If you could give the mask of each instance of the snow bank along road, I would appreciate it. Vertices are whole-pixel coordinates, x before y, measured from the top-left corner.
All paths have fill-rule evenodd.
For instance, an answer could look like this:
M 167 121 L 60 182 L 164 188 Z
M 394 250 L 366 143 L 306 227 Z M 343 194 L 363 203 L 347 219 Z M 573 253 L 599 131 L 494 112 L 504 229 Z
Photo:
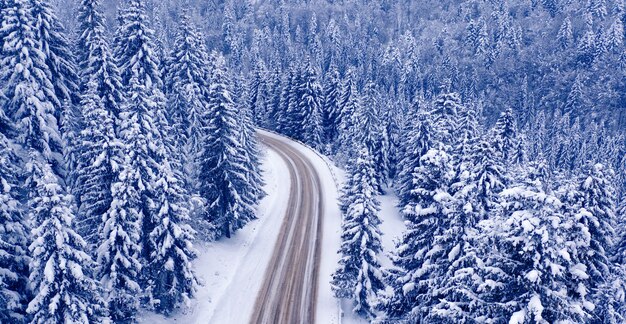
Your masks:
M 288 166 L 291 183 L 289 194 L 287 211 L 272 255 L 266 270 L 262 285 L 256 300 L 251 319 L 251 324 L 280 324 L 315 323 L 316 305 L 320 259 L 321 255 L 323 198 L 320 177 L 308 157 L 293 147 L 289 142 L 260 133 L 260 139 L 268 148 L 278 153 Z

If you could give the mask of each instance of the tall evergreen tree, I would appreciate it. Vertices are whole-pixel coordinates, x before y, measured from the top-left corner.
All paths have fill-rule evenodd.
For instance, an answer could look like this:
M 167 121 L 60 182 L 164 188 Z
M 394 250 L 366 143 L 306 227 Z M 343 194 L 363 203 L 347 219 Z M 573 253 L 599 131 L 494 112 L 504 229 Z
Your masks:
M 38 226 L 33 230 L 33 243 L 29 246 L 32 256 L 30 280 L 35 290 L 35 296 L 26 310 L 33 316 L 32 323 L 89 323 L 100 322 L 106 315 L 102 299 L 99 295 L 98 286 L 91 276 L 92 258 L 85 252 L 86 244 L 78 234 L 72 230 L 73 213 L 71 197 L 65 193 L 59 185 L 57 177 L 53 174 L 50 166 L 33 160 L 29 164 L 29 176 L 28 184 L 30 189 L 29 210 L 30 219 Z
M 30 258 L 27 252 L 29 237 L 20 199 L 20 179 L 22 178 L 19 158 L 13 151 L 6 137 L 0 133 L 0 310 L 0 322 L 13 323 L 24 323 L 27 318 L 25 314 L 25 305 L 29 298 L 29 292 L 28 279 Z
M 150 29 L 144 0 L 130 0 L 120 14 L 120 23 L 115 36 L 115 57 L 121 65 L 120 69 L 122 84 L 126 90 L 126 101 L 122 111 L 122 125 L 120 129 L 120 137 L 128 149 L 127 155 L 131 156 L 128 166 L 133 174 L 137 176 L 133 181 L 134 190 L 139 194 L 140 199 L 134 207 L 140 211 L 141 237 L 141 244 L 143 260 L 148 260 L 151 252 L 159 247 L 153 245 L 150 235 L 156 225 L 161 222 L 158 212 L 155 208 L 155 201 L 158 196 L 155 182 L 162 178 L 160 166 L 165 164 L 176 165 L 176 149 L 171 136 L 171 131 L 165 110 L 165 100 L 162 90 L 162 84 L 159 66 L 159 58 L 155 55 L 154 32 Z
M 566 321 L 581 322 L 589 319 L 589 310 L 584 303 L 583 296 L 568 294 L 568 288 L 574 285 L 577 279 L 583 279 L 587 277 L 585 266 L 577 262 L 579 245 L 574 238 L 572 231 L 576 220 L 563 213 L 562 202 L 552 193 L 550 184 L 546 176 L 545 165 L 538 162 L 531 166 L 521 183 L 505 190 L 501 194 L 503 201 L 504 229 L 498 238 L 497 244 L 500 253 L 504 253 L 511 262 L 511 266 L 505 270 L 510 279 L 506 283 L 506 290 L 505 302 L 509 303 L 514 302 L 515 307 L 509 315 L 511 322 L 547 322 Z M 578 287 L 579 291 L 585 287 Z
M 1 105 L 6 117 L 11 120 L 13 127 L 2 131 L 23 146 L 35 149 L 53 164 L 55 170 L 60 171 L 63 161 L 62 153 L 63 145 L 58 123 L 58 117 L 60 113 L 60 102 L 57 98 L 51 77 L 52 73 L 47 63 L 46 52 L 41 49 L 42 44 L 37 33 L 30 0 L 7 0 L 1 16 L 2 20 L 2 37 L 4 45 L 1 55 L 0 81 L 2 92 Z
M 332 286 L 336 297 L 352 299 L 354 305 L 353 312 L 369 318 L 375 318 L 377 293 L 385 288 L 377 255 L 382 251 L 379 213 L 380 209 L 380 202 L 375 198 L 376 192 L 376 181 L 373 159 L 366 146 L 362 146 L 354 164 L 350 166 L 349 180 L 344 190 L 342 199 L 346 205 L 342 225 L 342 243 L 340 253 L 342 257 L 339 263 L 339 267 L 333 275 Z
M 103 221 L 99 230 L 100 236 L 100 241 L 97 251 L 97 275 L 104 290 L 105 301 L 109 310 L 111 319 L 115 322 L 134 322 L 139 306 L 139 298 L 140 288 L 138 281 L 141 269 L 140 255 L 141 251 L 140 242 L 140 211 L 138 207 L 140 203 L 140 195 L 136 189 L 136 184 L 140 179 L 139 171 L 131 167 L 131 161 L 136 158 L 130 155 L 130 149 L 124 149 L 126 156 L 119 175 L 111 188 L 112 200 L 109 210 L 102 217 Z M 123 126 L 124 131 L 131 132 L 130 126 Z M 134 133 L 139 133 L 135 124 Z
M 241 228 L 250 221 L 256 218 L 254 206 L 244 199 L 247 190 L 253 190 L 249 185 L 245 163 L 245 158 L 242 153 L 239 133 L 242 129 L 238 122 L 236 107 L 231 96 L 232 90 L 231 80 L 225 67 L 224 58 L 218 57 L 210 90 L 209 109 L 205 117 L 207 124 L 204 131 L 203 150 L 200 154 L 199 162 L 200 168 L 200 196 L 205 199 L 206 205 L 204 213 L 204 218 L 208 226 L 208 234 L 215 239 L 225 236 L 230 237 L 232 233 Z
M 402 150 L 403 155 L 400 161 L 400 171 L 398 177 L 398 184 L 397 184 L 399 200 L 399 206 L 406 206 L 411 198 L 413 186 L 413 174 L 416 168 L 421 166 L 421 157 L 425 155 L 434 145 L 431 139 L 432 133 L 432 127 L 430 123 L 429 115 L 427 113 L 417 115 L 417 121 L 408 126 L 405 135 L 407 138 Z
M 411 191 L 411 199 L 403 208 L 403 214 L 406 220 L 406 229 L 401 238 L 396 244 L 396 250 L 393 255 L 394 266 L 398 268 L 398 272 L 393 272 L 389 279 L 394 294 L 386 297 L 381 308 L 385 310 L 386 321 L 392 321 L 404 320 L 410 322 L 417 322 L 426 315 L 433 304 L 435 296 L 431 290 L 441 270 L 437 261 L 447 259 L 449 251 L 440 247 L 438 240 L 445 240 L 446 232 L 445 224 L 453 207 L 450 184 L 454 175 L 451 158 L 444 150 L 433 148 L 421 157 L 420 166 L 415 169 L 413 175 L 413 187 Z
M 326 145 L 334 145 L 338 138 L 338 131 L 340 119 L 340 104 L 342 93 L 342 85 L 337 68 L 333 66 L 327 73 L 323 90 L 322 117 L 322 122 L 324 129 L 324 133 L 323 140 Z
M 307 62 L 303 69 L 298 69 L 290 95 L 289 105 L 287 111 L 287 135 L 303 142 L 314 148 L 319 148 L 321 144 L 322 128 L 322 112 L 321 108 L 322 90 L 317 78 L 316 72 L 313 68 L 310 62 Z
M 102 100 L 98 93 L 98 80 L 93 78 L 87 85 L 81 104 L 83 108 L 84 122 L 85 128 L 80 132 L 78 148 L 81 153 L 81 162 L 77 171 L 77 181 L 74 190 L 81 198 L 77 228 L 82 237 L 90 244 L 96 244 L 99 240 L 98 231 L 101 227 L 102 217 L 111 206 L 112 198 L 111 188 L 113 183 L 117 181 L 120 166 L 123 162 L 122 151 L 122 145 L 115 134 L 115 117 L 112 112 L 106 109 Z
M 166 89 L 168 100 L 168 116 L 172 123 L 175 139 L 175 144 L 183 154 L 182 159 L 186 174 L 190 175 L 189 180 L 195 177 L 197 172 L 196 160 L 201 149 L 202 137 L 202 129 L 206 123 L 201 117 L 206 113 L 208 102 L 208 89 L 210 82 L 210 66 L 209 57 L 201 37 L 191 21 L 187 11 L 183 11 L 180 16 L 181 24 L 175 39 L 173 48 L 167 59 Z
M 172 171 L 170 165 L 165 162 L 160 173 L 163 178 L 156 180 L 155 189 L 158 195 L 155 200 L 159 221 L 150 234 L 152 245 L 157 248 L 151 251 L 147 263 L 145 275 L 148 279 L 148 291 L 149 297 L 158 313 L 169 314 L 175 309 L 183 305 L 188 305 L 190 300 L 194 295 L 197 289 L 197 280 L 190 263 L 197 256 L 192 243 L 195 232 L 187 223 L 189 219 L 189 212 L 186 206 L 185 193 L 179 181 Z
M 77 54 L 81 74 L 83 91 L 87 86 L 89 81 L 95 81 L 97 85 L 97 94 L 103 104 L 105 110 L 113 116 L 115 121 L 119 118 L 120 110 L 120 106 L 123 101 L 122 86 L 121 84 L 120 73 L 110 48 L 106 35 L 106 22 L 102 11 L 100 0 L 82 0 L 79 9 L 78 18 L 81 23 L 79 27 L 79 34 L 77 42 Z M 116 121 L 115 128 L 117 131 L 118 126 Z
M 517 131 L 515 118 L 513 114 L 513 110 L 510 108 L 501 114 L 496 123 L 494 130 L 494 138 L 496 151 L 507 164 L 509 164 L 515 153 L 517 138 Z

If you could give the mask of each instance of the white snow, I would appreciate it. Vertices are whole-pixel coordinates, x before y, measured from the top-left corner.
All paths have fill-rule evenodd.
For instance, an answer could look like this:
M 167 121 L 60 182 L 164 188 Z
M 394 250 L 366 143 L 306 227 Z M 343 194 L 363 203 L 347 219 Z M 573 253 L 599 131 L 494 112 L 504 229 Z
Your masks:
M 230 239 L 196 246 L 200 255 L 194 262 L 195 271 L 203 284 L 187 310 L 168 318 L 149 312 L 142 313 L 140 323 L 150 324 L 173 323 L 248 323 L 251 312 L 284 217 L 289 192 L 288 171 L 284 161 L 273 151 L 267 151 L 263 161 L 264 177 L 267 183 L 265 189 L 268 194 L 262 201 L 259 210 L 259 218 L 238 232 Z M 334 166 L 330 160 L 301 144 L 293 142 L 292 146 L 308 157 L 319 174 L 325 203 L 322 230 L 322 255 L 320 267 L 316 316 L 316 323 L 333 324 L 367 323 L 366 320 L 352 314 L 352 303 L 341 302 L 333 296 L 330 283 L 331 277 L 338 264 L 339 258 L 338 252 L 341 241 L 341 214 L 338 204 L 339 193 L 337 189 L 341 187 L 344 177 L 344 172 Z M 383 233 L 382 240 L 384 251 L 380 258 L 383 268 L 392 265 L 387 254 L 395 248 L 395 241 L 402 233 L 405 227 L 404 222 L 396 207 L 397 197 L 392 194 L 379 197 L 381 204 L 380 218 L 383 222 L 380 227 Z M 265 135 L 281 139 L 285 138 L 265 131 L 260 131 Z
M 249 319 L 278 235 L 285 214 L 290 185 L 288 177 L 289 172 L 286 164 L 275 152 L 266 150 L 262 167 L 266 184 L 264 188 L 268 194 L 261 202 L 259 208 L 259 219 L 254 221 L 235 234 L 232 238 L 204 244 L 195 244 L 200 256 L 192 263 L 202 285 L 193 300 L 190 301 L 190 308 L 168 318 L 148 311 L 140 316 L 140 323 L 150 324 L 171 323 L 247 323 Z

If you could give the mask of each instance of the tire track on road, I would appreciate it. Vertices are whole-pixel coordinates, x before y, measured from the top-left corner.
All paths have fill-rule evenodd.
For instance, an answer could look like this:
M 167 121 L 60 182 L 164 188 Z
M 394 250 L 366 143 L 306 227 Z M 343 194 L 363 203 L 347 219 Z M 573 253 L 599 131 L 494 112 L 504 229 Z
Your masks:
M 259 134 L 260 138 L 264 144 L 281 156 L 288 166 L 292 185 L 289 196 L 287 214 L 281 228 L 270 263 L 265 271 L 264 281 L 258 295 L 250 322 L 254 324 L 279 324 L 314 323 L 317 294 L 317 286 L 321 253 L 321 239 L 322 211 L 323 201 L 320 178 L 310 161 L 288 143 L 272 137 Z

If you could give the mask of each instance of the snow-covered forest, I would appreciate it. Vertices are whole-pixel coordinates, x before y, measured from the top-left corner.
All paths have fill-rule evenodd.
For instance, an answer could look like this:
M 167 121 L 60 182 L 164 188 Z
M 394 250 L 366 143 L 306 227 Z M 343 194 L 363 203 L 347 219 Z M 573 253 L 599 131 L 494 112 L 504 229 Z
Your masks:
M 626 323 L 626 2 L 622 0 L 259 0 L 0 0 L 0 323 L 135 323 L 144 310 L 170 317 L 186 310 L 202 285 L 193 265 L 199 243 L 228 240 L 257 220 L 259 203 L 267 196 L 261 167 L 264 151 L 255 129 L 267 129 L 310 146 L 346 171 L 338 204 L 342 214 L 340 259 L 332 276 L 318 279 L 329 283 L 336 298 L 348 303 L 356 318 L 377 323 Z M 392 249 L 382 245 L 381 195 L 393 195 L 404 224 Z

